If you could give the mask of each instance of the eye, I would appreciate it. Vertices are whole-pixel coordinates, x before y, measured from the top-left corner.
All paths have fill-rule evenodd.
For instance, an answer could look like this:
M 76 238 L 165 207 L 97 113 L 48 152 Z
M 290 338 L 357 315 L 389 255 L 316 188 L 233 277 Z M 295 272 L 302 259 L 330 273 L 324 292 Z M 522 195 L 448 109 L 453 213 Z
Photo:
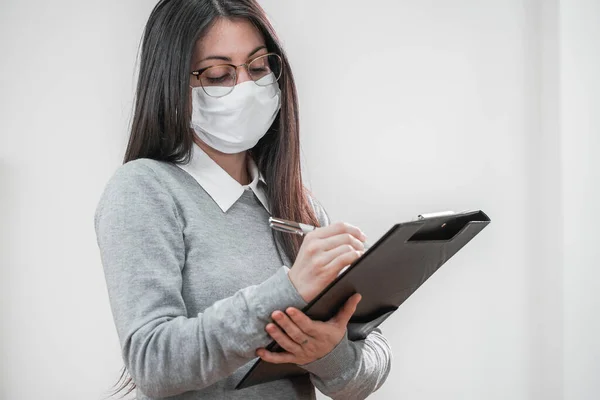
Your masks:
M 267 57 L 260 57 L 252 62 L 249 66 L 249 73 L 255 77 L 262 77 L 268 73 L 270 72 L 270 70 Z
M 227 66 L 217 66 L 206 69 L 201 75 L 202 85 L 207 86 L 212 86 L 221 85 L 226 86 L 233 85 L 235 75 L 235 71 L 231 68 Z
M 210 83 L 221 83 L 231 79 L 231 76 L 229 75 L 223 75 L 219 77 L 207 77 L 207 81 Z
M 250 69 L 252 73 L 260 73 L 269 72 L 269 68 L 266 66 L 262 66 L 256 67 L 254 66 Z
M 278 80 L 281 72 L 281 60 L 278 55 L 268 53 L 254 59 L 248 66 L 248 71 L 254 81 L 258 83 L 263 78 L 274 74 L 273 79 L 270 79 L 268 83 L 260 82 L 259 85 L 263 85 L 270 84 Z

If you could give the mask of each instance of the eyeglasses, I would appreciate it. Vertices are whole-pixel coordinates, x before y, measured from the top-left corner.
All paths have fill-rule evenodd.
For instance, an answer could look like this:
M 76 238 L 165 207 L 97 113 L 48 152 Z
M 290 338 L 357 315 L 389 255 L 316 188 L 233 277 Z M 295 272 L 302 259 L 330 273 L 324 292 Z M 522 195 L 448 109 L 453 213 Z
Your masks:
M 277 53 L 268 53 L 257 57 L 246 63 L 237 66 L 232 64 L 220 64 L 192 71 L 191 74 L 194 75 L 206 94 L 212 97 L 222 97 L 232 92 L 237 82 L 237 68 L 244 66 L 252 80 L 259 86 L 267 86 L 276 83 L 280 78 L 282 71 L 282 59 Z

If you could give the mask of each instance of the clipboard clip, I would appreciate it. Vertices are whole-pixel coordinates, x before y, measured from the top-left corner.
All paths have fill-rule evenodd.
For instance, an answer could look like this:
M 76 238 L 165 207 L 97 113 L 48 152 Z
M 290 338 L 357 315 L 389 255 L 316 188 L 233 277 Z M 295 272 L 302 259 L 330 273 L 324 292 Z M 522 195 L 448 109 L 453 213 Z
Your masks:
M 423 214 L 419 214 L 417 217 L 418 220 L 423 220 L 423 219 L 439 217 L 444 216 L 448 216 L 456 214 L 454 211 L 442 211 L 444 212 L 439 212 Z

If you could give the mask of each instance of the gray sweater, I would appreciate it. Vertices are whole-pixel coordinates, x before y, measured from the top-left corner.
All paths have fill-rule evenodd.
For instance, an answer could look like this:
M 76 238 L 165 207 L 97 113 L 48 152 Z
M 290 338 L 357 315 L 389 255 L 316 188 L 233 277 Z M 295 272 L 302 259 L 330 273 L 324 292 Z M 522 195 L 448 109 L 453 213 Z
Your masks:
M 251 190 L 246 190 L 227 212 L 223 212 L 194 178 L 174 164 L 148 159 L 138 159 L 120 166 L 106 185 L 95 212 L 94 223 L 113 316 L 125 365 L 137 386 L 137 400 L 164 399 L 316 399 L 314 387 L 332 398 L 363 399 L 383 384 L 391 367 L 391 349 L 379 328 L 360 341 L 349 341 L 346 335 L 334 350 L 322 358 L 302 366 L 310 374 L 290 379 L 283 379 L 235 391 L 235 386 L 256 360 L 255 350 L 273 341 L 264 330 L 273 311 L 293 306 L 301 309 L 306 304 L 289 280 L 287 273 L 292 264 L 283 251 L 277 252 L 268 223 L 268 213 Z M 323 226 L 329 223 L 328 215 L 315 199 L 310 200 Z

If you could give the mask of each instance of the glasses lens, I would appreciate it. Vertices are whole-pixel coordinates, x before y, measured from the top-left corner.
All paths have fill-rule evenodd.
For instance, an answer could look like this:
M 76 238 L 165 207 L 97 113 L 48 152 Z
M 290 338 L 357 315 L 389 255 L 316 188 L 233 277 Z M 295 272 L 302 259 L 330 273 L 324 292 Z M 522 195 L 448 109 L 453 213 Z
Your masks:
M 261 56 L 253 60 L 248 66 L 248 70 L 251 78 L 260 86 L 266 86 L 275 83 L 280 78 L 282 69 L 281 60 L 279 56 L 275 54 L 266 54 L 268 55 Z
M 228 66 L 213 66 L 203 71 L 200 77 L 201 84 L 205 92 L 209 95 L 215 97 L 220 97 L 230 93 L 233 89 L 235 82 L 235 68 Z

